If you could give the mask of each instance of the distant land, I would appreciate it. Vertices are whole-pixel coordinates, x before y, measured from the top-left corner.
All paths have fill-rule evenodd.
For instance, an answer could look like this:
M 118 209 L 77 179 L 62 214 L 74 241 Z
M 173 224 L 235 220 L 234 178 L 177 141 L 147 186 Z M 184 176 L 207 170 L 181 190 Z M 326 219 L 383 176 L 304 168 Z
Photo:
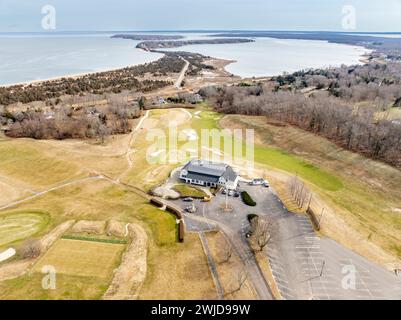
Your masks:
M 153 35 L 149 34 L 145 35 L 141 34 L 117 34 L 110 37 L 113 38 L 126 39 L 138 41 L 150 41 L 171 40 L 176 40 L 183 39 L 184 37 L 180 35 Z
M 393 60 L 401 60 L 401 38 L 393 38 L 374 36 L 366 34 L 341 33 L 329 32 L 297 32 L 267 31 L 255 31 L 251 32 L 229 32 L 213 34 L 213 37 L 235 38 L 240 37 L 260 38 L 265 37 L 279 39 L 311 40 L 327 41 L 333 43 L 353 45 L 360 46 L 377 51 L 379 53 L 386 54 L 388 59 Z
M 139 43 L 136 48 L 145 50 L 149 51 L 159 49 L 176 48 L 189 45 L 208 44 L 227 44 L 244 43 L 255 42 L 251 39 L 237 38 L 207 39 L 197 40 L 189 40 L 173 41 L 173 40 L 185 38 L 182 36 L 152 35 L 138 35 L 122 34 L 112 35 L 112 38 L 117 38 L 135 40 L 142 40 L 143 42 Z

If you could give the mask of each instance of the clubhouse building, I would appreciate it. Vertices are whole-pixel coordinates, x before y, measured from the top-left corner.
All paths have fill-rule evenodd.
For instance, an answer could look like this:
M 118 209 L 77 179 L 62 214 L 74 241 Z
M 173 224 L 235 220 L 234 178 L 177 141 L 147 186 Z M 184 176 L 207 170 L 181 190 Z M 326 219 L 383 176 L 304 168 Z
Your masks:
M 181 169 L 180 176 L 181 180 L 185 181 L 185 183 L 207 187 L 216 187 L 221 186 L 231 190 L 236 190 L 238 185 L 239 179 L 239 175 L 235 172 L 231 166 L 221 163 L 217 163 L 208 161 L 198 160 L 191 160 Z

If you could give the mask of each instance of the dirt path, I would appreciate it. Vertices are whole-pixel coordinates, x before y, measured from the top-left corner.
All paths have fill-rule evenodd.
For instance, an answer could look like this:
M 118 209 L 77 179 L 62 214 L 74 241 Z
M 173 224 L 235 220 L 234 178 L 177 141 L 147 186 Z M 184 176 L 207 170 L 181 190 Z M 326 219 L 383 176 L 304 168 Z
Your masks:
M 174 85 L 174 87 L 178 89 L 181 88 L 183 80 L 184 80 L 185 76 L 186 73 L 190 65 L 188 61 L 182 58 L 181 58 L 185 63 L 185 64 L 179 75 L 179 76 Z
M 145 280 L 147 271 L 147 254 L 148 240 L 146 232 L 141 226 L 134 224 L 129 224 L 128 228 L 129 230 L 129 235 L 132 240 L 129 246 L 123 256 L 121 265 L 115 270 L 114 277 L 108 289 L 102 298 L 108 300 L 132 300 L 137 298 L 143 282 Z
M 190 120 L 191 119 L 193 118 L 193 117 L 191 113 L 187 110 L 183 108 L 181 108 L 181 112 L 182 111 L 188 115 Z
M 0 211 L 5 210 L 31 200 L 46 194 L 52 191 L 58 190 L 69 186 L 82 183 L 88 181 L 103 179 L 104 179 L 104 177 L 100 175 L 99 176 L 82 178 L 61 184 L 56 186 L 37 193 L 33 195 L 23 199 L 16 201 L 15 201 L 4 206 L 0 207 Z
M 131 158 L 131 155 L 136 152 L 131 147 L 132 142 L 134 138 L 135 134 L 139 129 L 143 127 L 143 124 L 146 119 L 149 118 L 150 111 L 148 110 L 145 115 L 146 116 L 142 117 L 140 121 L 134 129 L 130 135 L 130 137 L 128 141 L 126 152 L 126 156 L 128 164 L 128 168 L 122 173 L 120 175 L 117 179 L 118 182 L 131 170 L 133 166 L 133 162 Z

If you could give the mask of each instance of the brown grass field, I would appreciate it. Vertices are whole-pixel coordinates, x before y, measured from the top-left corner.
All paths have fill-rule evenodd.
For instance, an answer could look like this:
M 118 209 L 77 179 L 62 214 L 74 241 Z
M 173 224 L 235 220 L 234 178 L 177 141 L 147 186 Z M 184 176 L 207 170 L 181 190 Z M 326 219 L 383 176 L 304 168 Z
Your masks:
M 215 297 L 215 290 L 198 237 L 189 235 L 184 244 L 177 243 L 177 226 L 173 216 L 154 207 L 141 197 L 124 187 L 104 179 L 80 182 L 47 193 L 11 208 L 0 211 L 0 217 L 19 212 L 47 212 L 49 223 L 34 236 L 39 238 L 56 226 L 68 220 L 85 220 L 104 221 L 113 220 L 140 224 L 149 235 L 148 274 L 139 297 L 172 298 L 184 298 Z M 6 204 L 63 182 L 96 174 L 103 173 L 113 178 L 145 188 L 149 188 L 163 181 L 174 167 L 170 165 L 150 165 L 145 161 L 146 149 L 151 142 L 145 141 L 147 130 L 153 126 L 166 126 L 167 120 L 177 118 L 183 123 L 188 121 L 188 115 L 180 110 L 153 110 L 141 129 L 130 135 L 109 137 L 104 145 L 89 141 L 39 141 L 27 139 L 14 140 L 0 136 L 0 146 L 2 153 L 0 161 L 0 205 Z M 111 282 L 110 265 L 101 276 L 90 275 L 85 266 L 89 264 L 88 270 L 96 265 L 91 266 L 84 256 L 91 252 L 96 255 L 98 243 L 85 243 L 85 252 L 70 250 L 64 245 L 70 241 L 59 240 L 40 261 L 35 270 L 28 275 L 0 283 L 0 298 L 9 299 L 100 299 Z M 58 279 L 60 287 L 51 292 L 42 290 L 39 284 L 43 275 L 37 272 L 42 264 L 55 263 L 62 271 Z M 16 189 L 15 193 L 2 194 L 2 182 L 6 184 L 7 190 Z M 131 155 L 132 167 L 127 160 L 127 154 Z M 68 263 L 72 253 L 75 257 L 74 262 Z M 177 266 L 178 259 L 182 259 L 183 264 Z M 9 154 L 3 156 L 3 151 Z M 19 245 L 23 239 L 14 245 Z
M 148 259 L 148 275 L 139 294 L 139 299 L 183 300 L 200 299 L 217 299 L 216 290 L 212 279 L 210 273 L 206 258 L 203 252 L 200 240 L 197 234 L 187 234 L 185 242 L 183 244 L 172 242 L 161 247 L 154 244 L 150 247 Z
M 54 266 L 58 274 L 74 275 L 78 276 L 95 277 L 106 279 L 110 278 L 113 271 L 119 263 L 123 251 L 126 245 L 74 240 L 60 239 L 49 250 L 38 262 L 33 269 L 34 272 L 40 272 L 44 266 Z
M 132 134 L 109 137 L 104 145 L 93 141 L 39 141 L 27 139 L 13 140 L 0 135 L 0 206 L 47 189 L 58 184 L 101 173 L 147 190 L 164 181 L 175 166 L 170 164 L 149 164 L 146 160 L 146 149 L 154 142 L 145 140 L 149 128 L 165 128 L 170 119 L 176 119 L 179 128 L 194 128 L 198 133 L 201 128 L 232 127 L 255 128 L 257 145 L 256 154 L 257 160 L 255 174 L 267 177 L 284 200 L 288 199 L 286 180 L 297 172 L 316 196 L 314 206 L 328 208 L 322 224 L 322 232 L 370 259 L 388 266 L 401 256 L 401 174 L 398 170 L 344 150 L 324 139 L 292 127 L 275 127 L 267 124 L 264 118 L 239 116 L 222 116 L 203 109 L 201 116 L 190 120 L 188 114 L 178 109 L 174 110 L 152 110 L 140 129 Z M 48 216 L 48 222 L 35 232 L 35 237 L 42 236 L 58 225 L 68 220 L 113 220 L 140 224 L 149 235 L 148 274 L 139 295 L 140 299 L 216 299 L 216 292 L 199 238 L 194 234 L 187 235 L 185 244 L 177 243 L 177 227 L 174 217 L 148 204 L 146 200 L 124 187 L 104 179 L 81 182 L 52 191 L 8 209 L 0 211 L 0 219 L 16 213 L 33 212 L 45 212 Z M 60 288 L 53 292 L 46 292 L 38 287 L 42 274 L 36 271 L 22 277 L 0 283 L 0 298 L 15 299 L 31 298 L 36 299 L 99 299 L 107 288 L 111 279 L 110 272 L 116 262 L 103 275 L 93 276 L 83 271 L 83 265 L 66 263 L 69 256 L 64 240 L 59 240 L 44 257 L 50 263 L 59 264 L 62 271 L 59 277 Z M 225 286 L 229 286 L 230 277 L 238 262 L 234 258 L 232 266 L 218 266 Z M 248 299 L 253 295 L 249 292 L 241 291 L 231 298 L 238 299 Z M 83 253 L 78 250 L 73 261 L 83 261 Z M 24 237 L 12 239 L 14 245 L 19 246 Z M 216 241 L 212 236 L 208 236 L 212 245 Z M 96 250 L 87 248 L 86 255 Z M 84 244 L 92 247 L 98 243 Z
M 210 233 L 206 233 L 208 244 L 217 267 L 217 272 L 225 293 L 225 299 L 232 300 L 252 300 L 257 299 L 257 295 L 254 290 L 249 280 L 247 280 L 241 289 L 236 292 L 232 292 L 237 289 L 238 283 L 238 272 L 244 268 L 244 264 L 237 255 L 233 252 L 232 256 L 228 262 L 222 263 L 221 259 L 222 259 L 219 247 L 221 247 L 227 241 L 221 233 L 212 232 Z

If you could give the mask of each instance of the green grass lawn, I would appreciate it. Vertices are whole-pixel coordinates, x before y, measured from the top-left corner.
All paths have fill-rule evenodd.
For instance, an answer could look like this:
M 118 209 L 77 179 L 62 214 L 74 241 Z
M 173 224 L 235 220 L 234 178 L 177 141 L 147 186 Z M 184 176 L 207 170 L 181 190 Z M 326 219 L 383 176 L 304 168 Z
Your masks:
M 255 148 L 255 161 L 258 163 L 267 165 L 290 173 L 298 176 L 314 184 L 319 187 L 328 191 L 337 191 L 343 188 L 343 184 L 341 180 L 332 174 L 310 163 L 279 149 L 257 146 Z
M 141 221 L 145 223 L 151 232 L 152 238 L 155 243 L 158 247 L 174 246 L 178 241 L 178 226 L 176 223 L 176 219 L 174 215 L 165 211 L 163 211 L 151 205 L 144 205 L 138 212 L 137 218 Z
M 79 171 L 79 168 L 69 162 L 60 160 L 47 154 L 41 150 L 33 147 L 29 140 L 21 139 L 6 140 L 0 144 L 0 173 L 14 177 L 19 179 L 34 186 L 47 186 L 70 178 L 77 175 Z
M 387 251 L 401 257 L 401 216 L 399 212 L 401 208 L 401 175 L 398 170 L 379 162 L 370 160 L 362 156 L 343 149 L 326 139 L 293 127 L 280 127 L 268 125 L 263 117 L 250 117 L 235 115 L 229 115 L 228 119 L 241 127 L 254 128 L 260 144 L 255 147 L 255 157 L 256 163 L 264 164 L 269 169 L 278 169 L 298 176 L 308 183 L 311 190 L 322 198 L 327 205 L 348 225 L 364 238 L 368 239 Z M 339 240 L 348 241 L 344 238 Z
M 56 281 L 56 290 L 46 290 L 42 288 L 42 280 L 45 275 L 39 272 L 34 272 L 18 278 L 0 282 L 0 300 L 93 300 L 100 299 L 107 289 L 108 287 L 108 280 L 96 277 L 86 277 L 61 274 L 57 274 Z
M 44 212 L 29 210 L 25 211 L 18 211 L 11 213 L 0 213 L 0 248 L 4 247 L 4 248 L 10 245 L 36 235 L 45 229 L 49 225 L 50 221 L 50 216 Z
M 254 158 L 255 162 L 285 171 L 295 175 L 296 174 L 302 178 L 309 181 L 317 186 L 329 191 L 335 191 L 340 190 L 343 186 L 341 180 L 332 174 L 316 166 L 311 163 L 289 153 L 279 149 L 265 146 L 255 145 L 254 150 Z M 201 129 L 220 129 L 219 124 L 219 120 L 222 119 L 223 115 L 208 110 L 200 113 L 199 118 L 194 118 L 192 122 L 192 128 L 196 130 L 200 136 Z M 221 150 L 224 151 L 224 138 L 221 138 Z M 243 143 L 243 151 L 246 151 L 246 145 Z
M 186 184 L 177 184 L 172 188 L 176 191 L 183 197 L 203 198 L 207 196 L 207 194 L 203 191 L 195 187 L 190 186 Z

